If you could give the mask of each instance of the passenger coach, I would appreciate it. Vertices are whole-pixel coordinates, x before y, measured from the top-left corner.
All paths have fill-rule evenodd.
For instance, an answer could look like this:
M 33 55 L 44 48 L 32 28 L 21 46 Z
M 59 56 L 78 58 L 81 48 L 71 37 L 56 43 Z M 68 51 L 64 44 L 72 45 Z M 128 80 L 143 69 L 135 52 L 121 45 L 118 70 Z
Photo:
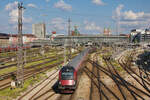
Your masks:
M 67 93 L 73 93 L 77 86 L 78 81 L 78 77 L 77 79 L 79 73 L 80 67 L 82 67 L 84 61 L 85 61 L 89 51 L 89 48 L 86 48 L 86 49 L 79 54 L 79 55 L 74 58 L 65 66 L 59 71 L 59 81 L 58 79 L 59 83 L 58 88 L 60 91 L 60 92 Z

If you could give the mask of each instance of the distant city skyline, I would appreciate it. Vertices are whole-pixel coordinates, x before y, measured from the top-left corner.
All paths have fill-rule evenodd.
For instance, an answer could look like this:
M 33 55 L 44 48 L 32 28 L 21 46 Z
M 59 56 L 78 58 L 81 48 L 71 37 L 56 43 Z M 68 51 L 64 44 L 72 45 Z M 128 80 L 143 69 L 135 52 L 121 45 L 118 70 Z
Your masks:
M 118 20 L 120 26 L 119 31 L 122 33 L 129 34 L 130 30 L 135 28 L 138 29 L 144 29 L 150 27 L 150 0 L 85 0 L 33 0 L 0 0 L 0 33 L 17 33 L 17 17 L 18 13 L 17 6 L 18 2 L 23 2 L 24 7 L 26 8 L 23 13 L 23 33 L 32 33 L 32 24 L 36 24 L 40 22 L 44 22 L 46 23 L 46 27 L 47 33 L 51 33 L 52 31 L 56 31 L 57 33 L 64 34 L 68 34 L 67 31 L 67 22 L 68 18 L 71 18 L 72 22 L 71 21 L 72 30 L 74 30 L 74 26 L 77 25 L 79 30 L 81 34 L 98 34 L 103 33 L 105 27 L 109 27 L 111 29 L 112 33 L 112 34 L 116 34 L 117 30 L 117 22 Z

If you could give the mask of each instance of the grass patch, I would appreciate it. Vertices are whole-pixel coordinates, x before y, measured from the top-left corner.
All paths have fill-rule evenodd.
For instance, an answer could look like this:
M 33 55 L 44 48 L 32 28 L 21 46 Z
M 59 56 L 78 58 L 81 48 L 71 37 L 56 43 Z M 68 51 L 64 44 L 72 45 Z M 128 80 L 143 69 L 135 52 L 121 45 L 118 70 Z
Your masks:
M 27 90 L 27 88 L 31 85 L 33 85 L 38 82 L 42 79 L 45 78 L 45 74 L 42 73 L 38 74 L 37 74 L 34 79 L 33 77 L 32 77 L 26 80 L 25 79 L 24 86 L 23 88 L 17 88 L 12 90 L 9 88 L 7 88 L 2 91 L 0 91 L 0 100 L 10 100 L 15 99 L 18 95 L 19 97 L 20 93 L 26 90 Z
M 7 88 L 2 91 L 0 91 L 0 100 L 2 99 L 3 100 L 10 100 L 14 99 L 18 96 L 20 96 L 20 93 L 27 90 L 29 86 L 31 86 L 43 79 L 46 78 L 47 78 L 46 73 L 44 72 L 41 73 L 36 75 L 35 74 L 35 78 L 31 77 L 26 80 L 25 79 L 24 86 L 23 88 L 17 88 L 12 90 L 9 88 Z M 41 67 L 51 65 L 58 62 L 62 61 L 63 58 L 59 59 L 58 61 L 54 61 L 47 64 L 45 64 L 39 67 Z M 50 71 L 55 69 L 56 68 L 58 67 L 56 66 L 52 68 L 50 68 L 46 71 Z
M 7 73 L 12 72 L 16 70 L 17 66 L 14 66 L 0 70 L 0 75 L 6 74 Z M 42 60 L 28 63 L 23 67 L 25 68 L 30 67 L 30 66 L 42 63 L 43 62 L 51 60 L 47 58 L 47 59 Z M 57 54 L 56 53 L 55 51 L 52 55 L 52 53 L 44 53 L 46 54 L 42 56 L 38 56 L 31 58 L 30 59 L 31 60 L 35 59 L 44 58 L 46 56 L 47 57 L 51 57 Z M 14 64 L 17 62 L 9 62 L 11 63 L 4 64 L 7 65 Z M 26 59 L 28 60 L 29 58 Z
M 34 77 L 36 78 L 31 77 L 26 80 L 25 79 L 24 86 L 23 88 L 17 88 L 12 90 L 9 88 L 7 88 L 2 91 L 0 91 L 0 99 L 5 100 L 11 100 L 17 98 L 17 96 L 20 96 L 20 93 L 27 90 L 29 86 L 33 85 L 41 80 L 48 77 L 46 76 L 45 72 L 38 74 Z M 63 57 L 55 61 L 53 61 L 49 63 L 39 66 L 38 68 L 54 64 L 58 62 L 63 61 Z M 60 67 L 58 67 L 63 65 L 61 63 L 59 66 L 56 66 L 52 68 L 50 68 L 46 71 L 50 71 L 56 69 L 54 68 L 59 68 L 57 67 L 62 68 Z M 78 54 L 75 54 L 71 56 L 75 56 Z
M 117 71 L 122 72 L 120 71 L 125 71 L 123 69 L 117 61 L 113 60 L 111 62 L 114 67 L 115 67 Z
M 13 56 L 17 54 L 17 51 L 12 51 L 8 52 L 4 52 L 0 53 L 0 57 L 6 57 Z M 37 51 L 39 49 L 37 48 L 33 48 L 31 49 L 27 49 L 26 51 L 27 53 Z
M 0 70 L 0 75 L 1 75 L 12 72 L 17 70 L 17 66 L 14 66 Z M 23 67 L 25 68 L 30 67 L 30 66 L 39 64 L 43 62 L 49 61 L 51 60 L 47 58 L 47 59 L 42 60 L 28 63 Z M 64 59 L 63 56 L 61 57 L 59 57 L 59 59 L 55 61 L 49 62 L 49 63 L 38 66 L 34 67 L 35 68 L 39 68 L 43 67 L 52 63 L 52 64 L 56 63 L 56 62 Z M 48 57 L 50 57 L 56 55 L 56 53 L 52 54 L 44 54 Z M 41 56 L 37 57 L 34 59 L 41 57 L 42 57 L 44 56 Z M 76 55 L 71 55 L 74 56 Z
M 1 75 L 15 71 L 16 71 L 17 67 L 18 66 L 12 66 L 14 67 L 7 68 L 0 70 L 0 75 Z M 23 67 L 25 68 L 29 67 L 33 65 L 37 65 L 38 66 L 34 68 L 38 68 L 40 67 L 36 64 L 39 64 L 43 62 L 50 61 L 50 59 L 45 59 L 43 60 L 38 61 L 34 62 L 28 63 Z M 44 66 L 46 64 L 41 65 Z

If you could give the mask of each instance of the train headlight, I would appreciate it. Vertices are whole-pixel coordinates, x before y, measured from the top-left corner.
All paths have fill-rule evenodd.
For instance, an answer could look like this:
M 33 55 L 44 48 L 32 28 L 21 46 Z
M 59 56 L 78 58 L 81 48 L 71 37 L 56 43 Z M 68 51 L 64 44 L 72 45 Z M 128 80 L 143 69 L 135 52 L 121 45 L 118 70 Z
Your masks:
M 76 84 L 75 80 L 73 84 L 75 85 Z
M 58 83 L 61 84 L 61 82 Z

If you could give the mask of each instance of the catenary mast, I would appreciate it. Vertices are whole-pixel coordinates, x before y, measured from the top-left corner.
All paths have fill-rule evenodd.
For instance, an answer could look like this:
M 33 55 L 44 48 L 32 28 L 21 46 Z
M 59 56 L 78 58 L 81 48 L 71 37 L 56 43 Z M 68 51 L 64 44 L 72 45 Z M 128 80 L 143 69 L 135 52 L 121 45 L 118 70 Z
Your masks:
M 22 48 L 23 50 L 22 46 L 23 48 L 23 44 L 22 31 L 22 10 L 24 9 L 23 4 L 24 3 L 18 3 L 18 44 L 17 59 L 17 87 L 23 87 L 24 79 L 24 63 L 23 52 Z

